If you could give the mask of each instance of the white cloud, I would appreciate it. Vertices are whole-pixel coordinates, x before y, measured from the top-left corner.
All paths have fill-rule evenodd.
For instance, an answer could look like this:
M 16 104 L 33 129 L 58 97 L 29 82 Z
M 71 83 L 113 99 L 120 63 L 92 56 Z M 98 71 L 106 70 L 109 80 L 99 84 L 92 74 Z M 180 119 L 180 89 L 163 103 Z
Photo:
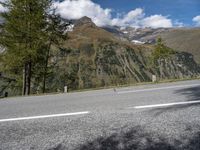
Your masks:
M 164 28 L 173 27 L 173 25 L 171 19 L 168 19 L 167 17 L 160 15 L 152 15 L 152 16 L 144 18 L 141 22 L 142 22 L 142 26 L 147 27 L 157 28 L 162 27 Z
M 172 27 L 173 25 L 172 20 L 167 17 L 160 15 L 154 15 L 145 17 L 145 14 L 143 9 L 141 8 L 137 8 L 131 11 L 124 15 L 120 14 L 116 15 L 118 16 L 114 18 L 112 16 L 112 9 L 107 8 L 103 9 L 100 5 L 95 3 L 90 0 L 65 0 L 61 2 L 55 2 L 54 5 L 57 9 L 57 11 L 63 18 L 70 19 L 79 19 L 82 17 L 86 16 L 91 18 L 96 25 L 100 26 L 113 25 L 122 26 L 143 27 L 150 27 L 154 28 L 163 27 Z
M 197 16 L 193 18 L 193 22 L 195 22 L 197 26 L 200 26 L 200 15 L 198 16 Z
M 109 25 L 111 22 L 111 12 L 112 10 L 107 8 L 105 9 L 101 8 L 101 6 L 95 3 L 94 3 L 90 0 L 65 0 L 62 2 L 55 2 L 54 5 L 57 9 L 59 14 L 63 17 L 67 19 L 78 19 L 84 16 L 87 16 L 91 18 L 98 26 L 102 26 Z
M 54 7 L 57 8 L 57 13 L 59 13 L 63 18 L 68 19 L 79 19 L 82 17 L 86 16 L 92 19 L 94 23 L 98 26 L 102 26 L 113 25 L 124 27 L 122 26 L 143 27 L 150 27 L 154 28 L 163 27 L 167 27 L 178 26 L 178 24 L 174 23 L 172 23 L 172 20 L 165 16 L 159 15 L 145 16 L 145 11 L 141 8 L 137 8 L 133 10 L 132 10 L 126 14 L 118 13 L 117 17 L 112 17 L 112 14 L 113 10 L 109 8 L 103 8 L 98 4 L 95 3 L 91 0 L 64 0 L 60 2 L 58 1 L 54 2 Z M 1 5 L 0 6 L 0 12 L 5 11 L 7 10 Z M 0 2 L 4 2 L 7 0 L 0 0 Z M 196 22 L 199 22 L 198 21 L 198 17 L 197 20 L 194 18 Z M 199 23 L 200 25 L 200 20 Z
M 175 20 L 174 22 L 174 26 L 178 27 L 182 27 L 186 26 L 184 23 L 179 21 L 180 20 Z
M 127 12 L 129 13 L 125 15 L 122 21 L 125 23 L 129 23 L 133 21 L 134 20 L 140 19 L 144 16 L 143 9 L 139 8 L 136 9 L 129 12 Z
M 111 21 L 111 25 L 124 26 L 130 26 L 139 27 L 139 25 L 141 20 L 141 18 L 142 20 L 145 15 L 143 9 L 139 8 L 136 9 L 131 11 L 126 14 L 120 18 L 113 18 Z

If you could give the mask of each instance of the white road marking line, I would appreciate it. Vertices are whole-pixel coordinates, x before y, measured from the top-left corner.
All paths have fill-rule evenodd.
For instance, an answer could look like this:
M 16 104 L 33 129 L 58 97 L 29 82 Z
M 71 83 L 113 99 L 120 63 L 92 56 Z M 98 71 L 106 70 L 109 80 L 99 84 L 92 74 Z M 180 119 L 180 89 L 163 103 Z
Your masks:
M 165 87 L 155 88 L 145 89 L 139 90 L 135 90 L 123 91 L 117 93 L 119 94 L 124 94 L 131 93 L 146 92 L 151 91 L 162 90 L 167 89 L 180 88 L 191 87 L 195 86 L 199 86 L 200 84 L 193 84 L 189 85 L 185 85 L 171 86 Z
M 84 111 L 86 112 L 78 112 L 72 113 L 58 114 L 49 115 L 37 116 L 27 117 L 17 118 L 3 119 L 0 120 L 0 123 L 3 122 L 19 121 L 26 120 L 42 119 L 47 118 L 53 118 L 60 117 L 69 116 L 82 115 L 90 113 L 89 111 Z
M 200 103 L 200 99 L 199 101 L 194 101 L 180 102 L 172 103 L 160 104 L 150 105 L 138 106 L 132 107 L 128 107 L 128 109 L 134 109 L 132 108 L 136 109 L 140 109 L 151 108 L 166 107 L 180 105 L 195 104 Z

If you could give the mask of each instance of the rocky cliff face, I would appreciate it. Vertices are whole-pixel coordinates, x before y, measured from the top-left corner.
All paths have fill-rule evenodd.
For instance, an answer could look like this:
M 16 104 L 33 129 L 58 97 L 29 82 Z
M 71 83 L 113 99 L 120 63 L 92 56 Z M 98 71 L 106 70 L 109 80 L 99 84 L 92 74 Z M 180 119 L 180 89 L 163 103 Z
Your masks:
M 157 62 L 157 67 L 155 67 L 153 68 L 155 73 L 161 79 L 168 79 L 173 78 L 171 79 L 189 78 L 196 77 L 200 75 L 200 68 L 198 64 L 194 61 L 193 57 L 194 56 L 190 54 L 185 52 L 177 52 L 176 54 L 172 55 L 168 58 L 163 59 L 159 59 Z
M 75 26 L 73 32 L 69 32 L 69 40 L 67 40 L 63 47 L 63 52 L 56 52 L 61 54 L 55 55 L 54 62 L 58 66 L 54 68 L 54 72 L 51 77 L 49 81 L 48 86 L 51 90 L 57 88 L 62 89 L 66 83 L 70 89 L 75 89 L 90 88 L 108 86 L 122 84 L 138 83 L 139 82 L 151 81 L 152 75 L 156 75 L 160 80 L 165 79 L 171 79 L 195 77 L 200 75 L 200 69 L 199 65 L 195 62 L 192 55 L 188 53 L 182 52 L 177 52 L 173 54 L 166 58 L 159 59 L 155 66 L 151 65 L 151 54 L 154 49 L 154 45 L 134 45 L 133 43 L 121 40 L 105 30 L 97 27 L 87 18 L 82 18 Z
M 59 53 L 59 55 L 54 55 L 53 63 L 57 66 L 53 68 L 53 73 L 49 79 L 48 88 L 55 91 L 56 87 L 62 89 L 66 83 L 70 89 L 75 89 L 90 88 L 114 85 L 134 83 L 147 81 L 151 81 L 152 75 L 157 75 L 160 80 L 163 79 L 185 78 L 200 76 L 200 69 L 199 65 L 195 62 L 192 55 L 188 53 L 180 52 L 176 52 L 175 54 L 171 54 L 170 57 L 164 58 L 157 60 L 156 65 L 151 65 L 151 54 L 155 46 L 135 45 L 130 42 L 120 40 L 110 33 L 96 26 L 87 18 L 83 18 L 78 22 L 73 31 L 69 33 L 69 38 L 64 45 L 62 51 L 55 51 L 55 53 Z
M 72 52 L 68 57 L 64 58 L 64 61 L 66 61 L 66 66 L 62 65 L 64 64 L 59 61 L 60 67 L 56 72 L 57 75 L 54 75 L 55 77 L 59 77 L 58 74 L 60 74 L 60 80 L 59 78 L 60 83 L 65 83 L 72 89 L 78 89 L 96 87 L 100 87 L 114 85 L 135 83 L 151 81 L 151 77 L 155 74 L 160 80 L 165 79 L 173 79 L 188 78 L 195 77 L 200 75 L 200 68 L 193 59 L 192 55 L 187 53 L 178 53 L 174 54 L 167 58 L 158 60 L 156 66 L 150 66 L 150 58 L 145 54 L 143 50 L 130 48 L 132 47 L 118 45 L 117 43 L 109 43 L 100 43 L 97 48 L 93 47 L 77 50 Z M 55 82 L 51 80 L 51 83 L 55 83 Z

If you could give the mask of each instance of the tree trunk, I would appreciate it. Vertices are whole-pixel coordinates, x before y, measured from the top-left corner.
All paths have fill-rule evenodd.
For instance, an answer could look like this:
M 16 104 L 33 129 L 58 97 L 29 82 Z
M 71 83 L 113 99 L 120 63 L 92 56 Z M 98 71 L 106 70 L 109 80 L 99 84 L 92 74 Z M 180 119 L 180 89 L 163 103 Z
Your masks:
M 26 63 L 25 67 L 26 65 L 25 70 L 25 82 L 24 85 L 25 83 L 24 91 L 24 95 L 30 95 L 31 87 L 31 72 L 32 64 L 33 63 L 30 62 Z
M 46 91 L 46 79 L 48 68 L 48 64 L 50 52 L 51 44 L 51 40 L 48 47 L 47 55 L 46 56 L 45 65 L 43 77 L 43 88 L 42 92 L 45 93 Z
M 47 69 L 45 67 L 45 71 L 43 77 L 43 87 L 42 92 L 45 93 L 46 91 L 46 71 Z
M 46 82 L 47 70 L 48 64 L 49 63 L 45 62 L 45 67 L 43 77 L 43 87 L 42 92 L 45 93 L 46 91 Z
M 24 65 L 23 74 L 23 85 L 22 92 L 22 96 L 24 96 L 26 92 L 26 65 Z

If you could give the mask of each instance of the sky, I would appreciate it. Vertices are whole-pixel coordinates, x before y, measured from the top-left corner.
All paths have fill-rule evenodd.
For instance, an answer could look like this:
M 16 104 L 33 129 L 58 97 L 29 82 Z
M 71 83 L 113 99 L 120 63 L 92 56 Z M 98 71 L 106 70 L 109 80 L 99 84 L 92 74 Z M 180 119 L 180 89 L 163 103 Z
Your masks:
M 138 28 L 139 27 L 147 27 L 158 28 L 162 27 L 166 28 L 171 27 L 193 27 L 200 26 L 200 0 L 55 0 L 53 7 L 57 8 L 57 13 L 61 15 L 64 19 L 79 19 L 82 17 L 87 16 L 91 18 L 96 25 L 101 26 L 112 26 L 117 25 L 115 26 L 125 27 L 129 26 Z M 0 5 L 0 11 L 5 11 L 5 9 Z M 5 0 L 0 0 L 1 1 Z
M 186 25 L 190 26 L 195 25 L 193 21 L 193 18 L 199 15 L 200 15 L 200 0 L 114 0 L 115 2 L 111 0 L 94 0 L 93 2 L 100 4 L 102 8 L 110 8 L 114 9 L 117 12 L 124 12 L 126 13 L 136 8 L 140 8 L 144 9 L 146 15 L 148 16 L 158 14 L 162 14 L 160 15 L 166 16 L 174 22 L 180 22 Z

